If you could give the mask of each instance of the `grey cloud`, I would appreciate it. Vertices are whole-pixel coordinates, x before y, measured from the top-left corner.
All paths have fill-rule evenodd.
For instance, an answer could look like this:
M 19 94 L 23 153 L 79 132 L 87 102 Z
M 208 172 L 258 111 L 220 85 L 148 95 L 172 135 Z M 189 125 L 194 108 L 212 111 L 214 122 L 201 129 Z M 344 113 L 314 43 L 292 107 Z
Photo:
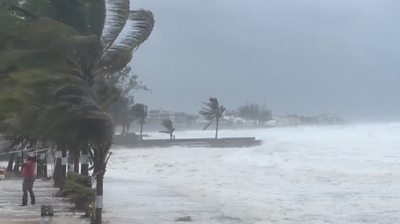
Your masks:
M 160 107 L 168 109 L 196 112 L 204 101 L 210 96 L 216 96 L 228 107 L 234 108 L 247 102 L 255 102 L 264 103 L 277 113 L 303 113 L 307 114 L 336 113 L 351 119 L 400 119 L 400 108 L 397 103 L 400 93 L 400 64 L 397 60 L 400 56 L 400 33 L 397 27 L 400 15 L 397 11 L 400 5 L 399 1 L 389 0 L 378 1 L 374 0 L 251 0 L 247 1 L 231 0 L 141 0 L 133 2 L 134 7 L 151 9 L 155 14 L 157 22 L 153 35 L 137 52 L 133 63 L 134 69 L 143 81 L 153 89 L 153 94 L 139 94 L 137 100 L 147 103 L 152 107 Z

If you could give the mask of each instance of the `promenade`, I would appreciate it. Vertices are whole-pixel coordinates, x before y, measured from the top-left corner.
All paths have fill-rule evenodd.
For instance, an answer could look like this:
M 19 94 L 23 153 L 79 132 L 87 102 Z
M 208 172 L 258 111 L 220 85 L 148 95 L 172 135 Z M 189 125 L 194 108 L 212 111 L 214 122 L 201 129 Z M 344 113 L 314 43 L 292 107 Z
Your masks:
M 0 181 L 0 224 L 76 224 L 88 224 L 90 223 L 88 219 L 80 218 L 84 214 L 72 212 L 73 205 L 63 198 L 53 197 L 53 196 L 57 191 L 57 189 L 52 187 L 50 180 L 36 180 L 34 184 L 34 192 L 36 196 L 36 205 L 30 205 L 30 199 L 28 195 L 28 206 L 21 206 L 22 190 L 22 178 L 12 178 Z M 53 206 L 54 210 L 54 217 L 41 217 L 40 212 L 41 206 L 45 204 L 49 204 Z

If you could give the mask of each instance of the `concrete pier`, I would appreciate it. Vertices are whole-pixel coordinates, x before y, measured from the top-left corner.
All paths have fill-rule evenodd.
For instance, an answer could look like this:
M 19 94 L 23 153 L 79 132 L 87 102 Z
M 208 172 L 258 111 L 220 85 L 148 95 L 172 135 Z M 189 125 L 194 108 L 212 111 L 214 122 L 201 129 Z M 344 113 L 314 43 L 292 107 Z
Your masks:
M 20 178 L 4 179 L 0 181 L 0 224 L 90 224 L 89 219 L 80 217 L 84 214 L 82 213 L 75 213 L 73 210 L 73 205 L 63 198 L 54 197 L 54 195 L 58 189 L 53 188 L 50 180 L 36 180 L 33 188 L 36 198 L 36 205 L 30 205 L 30 199 L 28 195 L 28 206 L 21 206 L 22 196 L 22 179 Z M 41 217 L 40 211 L 41 209 L 41 205 L 52 205 L 54 209 L 54 217 Z

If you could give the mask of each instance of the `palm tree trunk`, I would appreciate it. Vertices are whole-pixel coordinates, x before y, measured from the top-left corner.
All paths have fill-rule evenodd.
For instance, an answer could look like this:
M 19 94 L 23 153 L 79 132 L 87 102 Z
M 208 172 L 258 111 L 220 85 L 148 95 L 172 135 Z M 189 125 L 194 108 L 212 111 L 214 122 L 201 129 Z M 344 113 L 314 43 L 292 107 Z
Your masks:
M 97 224 L 101 224 L 102 222 L 103 201 L 103 193 L 104 173 L 103 166 L 105 166 L 103 163 L 105 155 L 103 155 L 102 149 L 99 147 L 100 148 L 96 149 L 94 161 L 94 173 L 96 180 L 96 190 L 95 211 L 95 218 L 94 223 Z
M 104 174 L 105 173 L 101 172 L 96 176 L 96 203 L 95 220 L 95 224 L 101 224 L 102 222 L 103 201 L 103 190 Z
M 215 139 L 218 139 L 218 135 L 219 123 L 219 119 L 217 116 L 216 121 L 216 126 Z
M 143 134 L 142 136 L 143 130 L 143 122 L 141 122 L 140 125 L 140 140 L 143 140 Z
M 54 187 L 60 188 L 62 185 L 62 159 L 61 157 L 62 153 L 59 146 L 58 148 L 57 146 L 56 154 L 55 152 L 56 162 L 55 167 L 53 175 L 54 183 Z

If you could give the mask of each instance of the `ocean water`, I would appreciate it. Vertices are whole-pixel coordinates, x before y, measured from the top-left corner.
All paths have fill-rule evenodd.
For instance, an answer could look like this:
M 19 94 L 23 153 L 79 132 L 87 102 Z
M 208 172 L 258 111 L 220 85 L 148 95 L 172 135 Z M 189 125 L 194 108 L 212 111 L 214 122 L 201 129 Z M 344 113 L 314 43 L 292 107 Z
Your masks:
M 382 124 L 316 127 L 295 127 L 247 130 L 220 130 L 220 137 L 254 136 L 264 141 L 261 146 L 246 148 L 191 148 L 181 147 L 142 149 L 115 148 L 106 173 L 104 202 L 105 210 L 105 219 L 110 223 L 175 223 L 177 219 L 190 216 L 191 223 L 281 223 L 288 224 L 311 223 L 391 223 L 400 223 L 400 124 Z M 214 133 L 209 131 L 176 132 L 176 138 L 212 137 Z M 165 134 L 149 133 L 152 138 L 169 138 Z

